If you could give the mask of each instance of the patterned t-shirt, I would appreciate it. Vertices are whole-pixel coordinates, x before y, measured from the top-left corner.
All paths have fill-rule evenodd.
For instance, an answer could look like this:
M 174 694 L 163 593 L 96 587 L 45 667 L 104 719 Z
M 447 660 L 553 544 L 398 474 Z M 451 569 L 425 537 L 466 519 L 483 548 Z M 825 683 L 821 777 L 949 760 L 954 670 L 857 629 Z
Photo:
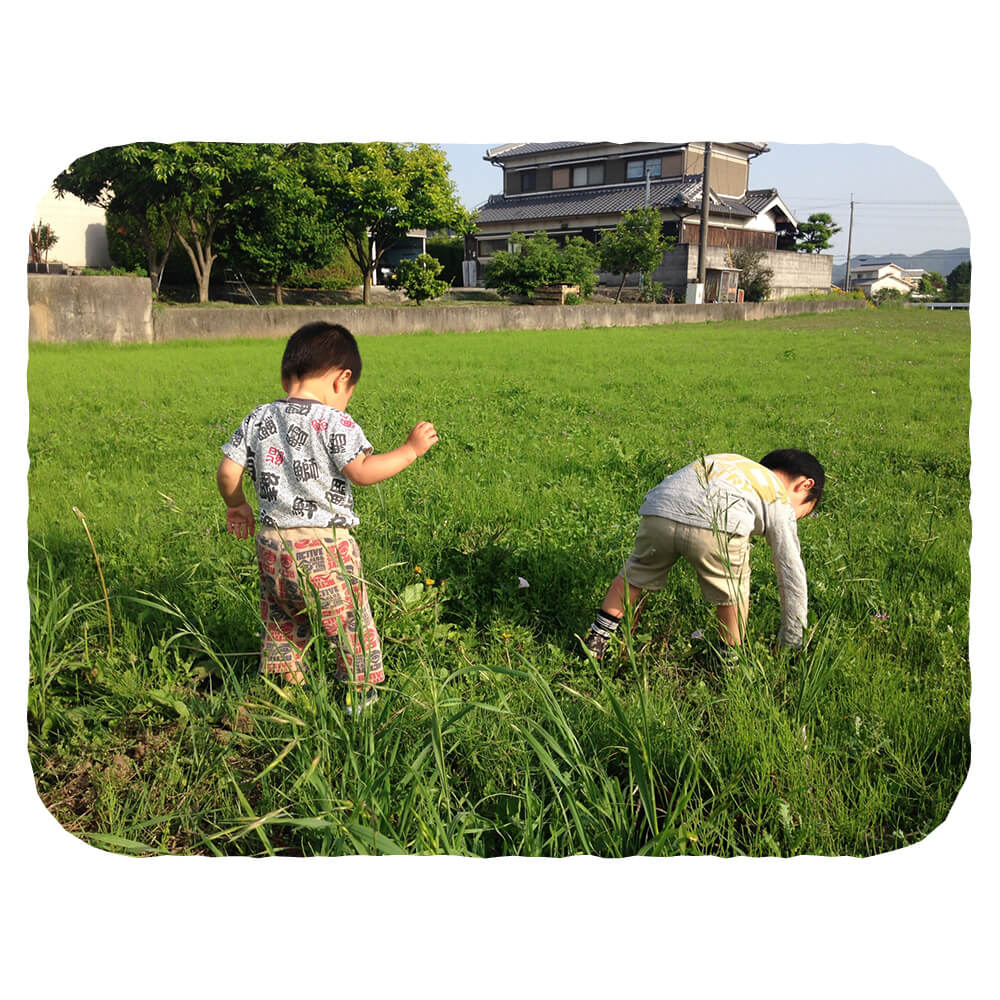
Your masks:
M 249 471 L 258 498 L 261 525 L 275 527 L 328 526 L 353 527 L 359 523 L 349 482 L 342 472 L 343 467 L 363 453 L 371 455 L 373 448 L 361 428 L 345 413 L 314 400 L 289 398 L 258 406 L 246 417 L 222 450 L 224 455 Z

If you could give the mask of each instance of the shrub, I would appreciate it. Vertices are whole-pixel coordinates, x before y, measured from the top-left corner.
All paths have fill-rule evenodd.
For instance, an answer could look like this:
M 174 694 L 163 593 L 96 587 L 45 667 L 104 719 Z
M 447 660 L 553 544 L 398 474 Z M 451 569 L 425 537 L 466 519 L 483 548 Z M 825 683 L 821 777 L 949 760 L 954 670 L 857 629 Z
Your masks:
M 732 266 L 741 270 L 739 286 L 744 292 L 744 300 L 751 302 L 765 301 L 770 295 L 774 270 L 763 264 L 764 251 L 748 248 L 741 248 L 732 251 L 730 255 Z
M 514 251 L 500 251 L 493 255 L 484 270 L 484 283 L 487 288 L 494 288 L 503 295 L 529 295 L 540 286 L 564 283 L 578 285 L 583 298 L 591 296 L 596 283 L 597 252 L 595 247 L 580 237 L 574 237 L 562 248 L 547 234 L 538 232 L 528 239 L 517 233 L 511 238 L 515 246 Z
M 403 288 L 407 297 L 416 301 L 419 306 L 423 301 L 440 297 L 449 287 L 447 282 L 438 278 L 442 268 L 441 263 L 429 254 L 424 253 L 415 258 L 401 261 L 395 271 L 395 282 Z

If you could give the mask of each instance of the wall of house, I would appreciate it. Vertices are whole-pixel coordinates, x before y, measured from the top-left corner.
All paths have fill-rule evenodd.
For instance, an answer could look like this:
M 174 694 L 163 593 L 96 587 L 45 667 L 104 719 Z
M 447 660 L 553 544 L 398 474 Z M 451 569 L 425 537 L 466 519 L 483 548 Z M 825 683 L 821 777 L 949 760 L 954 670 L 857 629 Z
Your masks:
M 41 221 L 49 224 L 59 240 L 49 254 L 49 262 L 61 262 L 72 267 L 109 268 L 110 262 L 105 225 L 105 214 L 103 209 L 88 205 L 69 193 L 60 199 L 50 190 L 43 197 L 36 208 L 32 224 Z M 25 231 L 25 245 L 29 235 Z
M 772 299 L 776 300 L 816 290 L 827 291 L 831 287 L 833 259 L 831 255 L 798 253 L 791 251 L 765 250 L 762 264 L 773 269 Z M 665 254 L 663 265 L 654 272 L 653 280 L 662 283 L 666 289 L 672 289 L 681 296 L 687 284 L 697 278 L 699 248 L 697 244 L 678 244 L 673 251 Z M 706 267 L 732 267 L 727 247 L 709 246 L 707 250 Z M 608 284 L 617 283 L 621 276 L 602 276 L 601 280 Z M 638 275 L 631 277 L 630 284 L 637 284 Z
M 361 336 L 408 334 L 431 330 L 439 332 L 473 332 L 491 330 L 604 328 L 731 320 L 754 320 L 786 315 L 865 307 L 862 300 L 691 305 L 591 304 L 572 306 L 513 305 L 509 306 L 335 307 L 330 308 L 199 306 L 152 309 L 149 279 L 122 277 L 85 277 L 29 275 L 29 339 L 34 342 L 157 342 L 181 339 L 286 338 L 303 324 L 317 320 L 337 321 Z

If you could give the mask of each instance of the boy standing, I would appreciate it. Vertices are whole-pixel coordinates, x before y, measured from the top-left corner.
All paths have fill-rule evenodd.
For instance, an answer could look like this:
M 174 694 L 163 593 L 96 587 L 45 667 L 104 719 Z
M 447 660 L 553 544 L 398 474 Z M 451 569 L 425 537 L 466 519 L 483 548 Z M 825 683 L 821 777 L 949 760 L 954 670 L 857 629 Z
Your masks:
M 643 591 L 663 590 L 668 570 L 681 556 L 694 567 L 704 599 L 716 607 L 720 636 L 727 647 L 741 644 L 749 607 L 749 535 L 763 535 L 771 546 L 782 609 L 782 621 L 778 644 L 799 649 L 807 616 L 807 584 L 797 536 L 797 520 L 812 512 L 822 495 L 826 472 L 814 456 L 804 451 L 787 449 L 772 451 L 757 463 L 737 454 L 715 454 L 704 457 L 672 474 L 647 493 L 639 512 L 642 518 L 632 553 L 610 587 L 583 643 L 588 651 L 599 661 L 624 615 L 626 588 L 630 605 L 634 605 Z
M 260 529 L 256 534 L 261 593 L 262 642 L 261 672 L 281 674 L 287 683 L 304 684 L 303 652 L 314 636 L 308 611 L 317 613 L 322 633 L 338 652 L 337 678 L 365 693 L 361 707 L 378 697 L 372 686 L 385 680 L 380 643 L 368 602 L 358 546 L 350 530 L 358 524 L 350 485 L 370 485 L 394 476 L 428 451 L 438 438 L 432 423 L 420 422 L 403 445 L 387 453 L 373 455 L 373 446 L 346 411 L 361 372 L 361 359 L 355 337 L 341 325 L 315 321 L 300 328 L 289 339 L 282 360 L 281 379 L 286 398 L 256 407 L 222 448 L 224 456 L 217 472 L 217 485 L 226 504 L 227 530 L 239 539 L 255 536 L 255 518 L 241 488 L 244 472 L 249 472 L 260 507 Z

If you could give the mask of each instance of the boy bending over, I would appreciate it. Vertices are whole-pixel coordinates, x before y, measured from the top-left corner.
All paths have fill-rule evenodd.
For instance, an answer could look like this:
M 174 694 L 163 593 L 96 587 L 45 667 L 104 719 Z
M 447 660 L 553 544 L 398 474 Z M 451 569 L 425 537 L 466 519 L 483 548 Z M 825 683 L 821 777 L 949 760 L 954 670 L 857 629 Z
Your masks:
M 242 477 L 248 471 L 259 502 L 260 524 L 256 542 L 261 592 L 262 641 L 261 672 L 279 674 L 289 683 L 304 684 L 303 653 L 312 636 L 309 609 L 318 617 L 324 637 L 337 649 L 337 679 L 352 684 L 362 696 L 361 707 L 378 697 L 372 686 L 385 680 L 380 643 L 368 602 L 358 545 L 350 530 L 360 523 L 354 509 L 351 485 L 369 485 L 390 478 L 424 455 L 439 438 L 432 424 L 423 421 L 413 428 L 403 446 L 379 455 L 346 410 L 361 373 L 361 359 L 355 337 L 341 325 L 315 321 L 300 328 L 289 339 L 282 359 L 281 382 L 288 397 L 256 407 L 222 448 L 224 456 L 217 472 L 218 487 L 227 507 L 227 530 L 239 539 L 255 535 L 255 517 L 243 494 Z
M 811 513 L 822 496 L 825 480 L 824 467 L 808 452 L 791 449 L 772 451 L 757 463 L 737 454 L 715 454 L 704 457 L 670 475 L 648 492 L 639 512 L 642 518 L 631 554 L 608 590 L 583 645 L 599 661 L 624 615 L 626 596 L 633 607 L 643 591 L 661 591 L 665 586 L 667 572 L 681 556 L 694 567 L 704 599 L 716 607 L 720 636 L 727 646 L 739 645 L 745 632 L 749 603 L 749 535 L 763 535 L 771 546 L 781 602 L 782 620 L 778 644 L 799 649 L 807 616 L 807 583 L 797 535 L 797 520 Z

